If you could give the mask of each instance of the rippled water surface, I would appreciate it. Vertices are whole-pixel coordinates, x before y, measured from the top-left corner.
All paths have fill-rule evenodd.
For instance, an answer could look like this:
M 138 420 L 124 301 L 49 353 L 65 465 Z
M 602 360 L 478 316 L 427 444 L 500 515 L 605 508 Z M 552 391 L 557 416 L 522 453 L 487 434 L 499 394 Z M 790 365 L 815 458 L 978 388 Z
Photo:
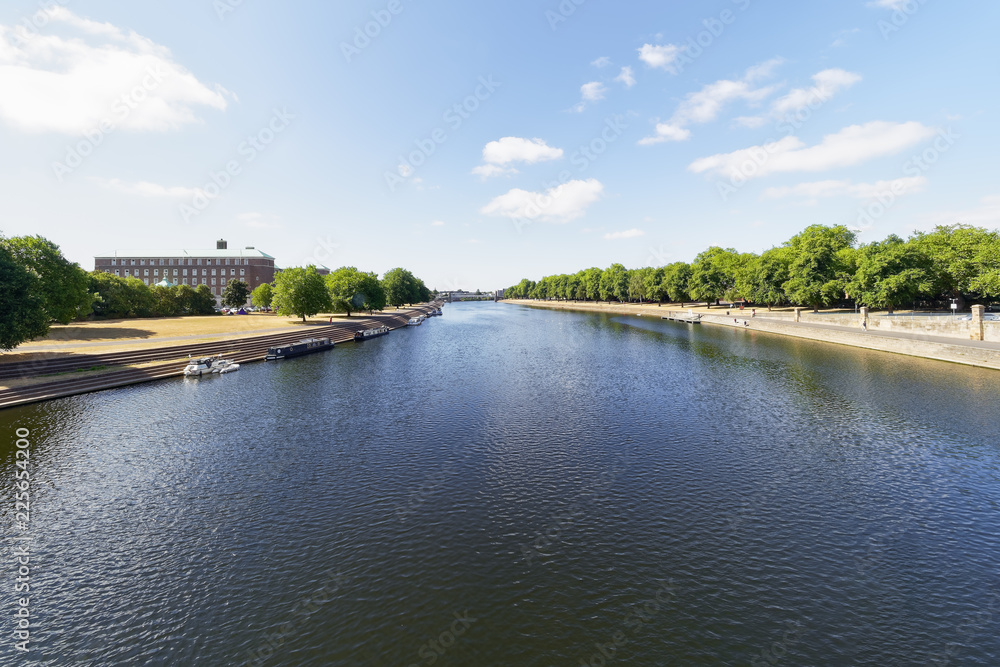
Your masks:
M 546 311 L 502 304 L 472 303 L 445 306 L 445 316 L 382 338 L 280 363 L 250 364 L 227 376 L 165 381 L 0 412 L 6 556 L 0 564 L 4 626 L 0 664 L 91 665 L 717 665 L 1000 665 L 1000 410 L 1000 373 L 727 329 L 633 318 Z M 16 428 L 31 431 L 31 652 L 25 656 L 14 649 L 15 582 L 13 490 Z

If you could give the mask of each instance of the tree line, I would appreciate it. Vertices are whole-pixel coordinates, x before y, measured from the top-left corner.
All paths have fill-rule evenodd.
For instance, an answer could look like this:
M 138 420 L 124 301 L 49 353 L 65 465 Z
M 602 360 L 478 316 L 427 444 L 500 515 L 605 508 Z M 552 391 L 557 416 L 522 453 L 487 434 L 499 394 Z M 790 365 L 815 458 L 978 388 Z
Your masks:
M 954 299 L 961 303 L 1000 300 L 1000 232 L 962 224 L 936 227 L 932 232 L 916 232 L 905 240 L 893 234 L 881 241 L 858 245 L 855 233 L 843 226 L 812 225 L 779 246 L 757 254 L 713 246 L 698 255 L 692 263 L 676 262 L 665 266 L 628 269 L 616 263 L 606 269 L 592 268 L 569 274 L 547 276 L 536 282 L 526 279 L 504 291 L 507 298 L 519 298 L 633 302 L 637 301 L 714 303 L 743 301 L 769 307 L 790 305 L 824 307 L 861 305 L 890 311 L 899 306 L 940 307 Z
M 255 289 L 251 296 L 254 306 L 272 307 L 281 315 L 294 315 L 303 319 L 319 313 L 344 313 L 349 317 L 354 312 L 383 310 L 387 305 L 398 307 L 406 304 L 421 303 L 430 300 L 431 292 L 422 281 L 404 268 L 395 268 L 385 273 L 381 281 L 376 273 L 359 271 L 356 267 L 342 267 L 324 276 L 318 273 L 315 266 L 284 269 L 275 276 L 274 286 L 266 284 Z
M 148 285 L 138 278 L 118 276 L 98 271 L 88 272 L 64 257 L 58 245 L 40 236 L 0 237 L 0 350 L 10 350 L 23 342 L 47 335 L 51 323 L 67 324 L 75 320 L 94 318 L 114 319 L 215 314 L 216 298 L 207 285 Z M 308 316 L 323 312 L 349 313 L 364 310 L 382 310 L 387 304 L 397 306 L 428 301 L 432 293 L 421 280 L 401 267 L 387 272 L 380 281 L 375 273 L 363 273 L 352 267 L 344 267 L 324 277 L 317 274 L 315 267 L 287 269 L 276 274 L 275 284 L 262 284 L 251 293 L 246 282 L 234 278 L 228 282 L 221 296 L 222 305 L 241 307 L 250 297 L 254 306 L 273 307 L 282 315 Z

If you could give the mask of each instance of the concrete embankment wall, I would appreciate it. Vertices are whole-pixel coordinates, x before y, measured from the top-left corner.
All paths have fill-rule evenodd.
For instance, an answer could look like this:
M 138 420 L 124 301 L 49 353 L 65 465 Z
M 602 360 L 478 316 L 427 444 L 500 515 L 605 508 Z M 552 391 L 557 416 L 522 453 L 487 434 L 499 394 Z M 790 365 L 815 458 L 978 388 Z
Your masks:
M 797 325 L 792 322 L 793 314 L 768 313 L 758 310 L 757 317 L 750 319 L 750 311 L 744 309 L 743 314 L 726 316 L 724 311 L 718 314 L 707 314 L 701 310 L 702 323 L 743 328 L 743 320 L 749 321 L 751 330 L 893 353 L 996 369 L 1000 370 L 1000 350 L 959 344 L 958 340 L 955 345 L 934 341 L 880 336 L 874 331 L 842 331 Z M 686 314 L 687 309 L 638 307 L 624 304 L 573 304 L 519 300 L 507 302 L 537 307 L 566 310 L 658 317 L 669 313 Z M 801 321 L 859 327 L 859 317 L 851 314 L 837 315 L 815 315 L 811 321 L 803 311 Z M 943 336 L 940 330 L 911 330 L 906 333 L 922 333 Z M 954 325 L 966 325 L 964 336 L 953 336 L 968 341 L 968 322 L 954 322 Z M 997 330 L 992 328 L 994 338 L 986 340 L 997 340 Z M 984 323 L 992 326 L 998 323 Z M 895 332 L 903 328 L 897 326 Z
M 973 322 L 969 319 L 957 319 L 947 315 L 935 316 L 913 316 L 905 315 L 889 316 L 880 312 L 868 316 L 868 328 L 872 331 L 878 330 L 950 337 L 965 340 L 972 339 Z M 816 313 L 801 311 L 800 322 L 856 327 L 860 326 L 861 315 L 853 313 Z M 982 322 L 985 341 L 1000 342 L 1000 321 L 986 320 Z M 794 314 L 787 312 L 770 312 L 760 309 L 757 313 L 757 318 L 765 318 L 779 320 L 794 320 Z M 747 310 L 740 316 L 748 316 Z

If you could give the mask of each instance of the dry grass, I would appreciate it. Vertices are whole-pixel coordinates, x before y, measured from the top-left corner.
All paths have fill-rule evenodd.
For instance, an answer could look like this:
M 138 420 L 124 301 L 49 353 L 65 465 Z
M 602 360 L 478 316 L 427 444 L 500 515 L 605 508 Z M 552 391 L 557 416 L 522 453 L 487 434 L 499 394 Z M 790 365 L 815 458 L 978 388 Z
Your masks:
M 298 318 L 261 313 L 242 316 L 198 316 L 167 318 L 125 319 L 81 322 L 52 326 L 47 336 L 21 345 L 14 352 L 0 355 L 0 363 L 23 361 L 54 353 L 106 353 L 154 348 L 164 346 L 223 341 L 229 339 L 299 330 L 305 326 L 329 323 L 330 315 L 326 314 L 308 318 L 305 324 Z M 334 321 L 348 321 L 345 315 L 333 315 Z M 352 319 L 364 316 L 352 313 Z

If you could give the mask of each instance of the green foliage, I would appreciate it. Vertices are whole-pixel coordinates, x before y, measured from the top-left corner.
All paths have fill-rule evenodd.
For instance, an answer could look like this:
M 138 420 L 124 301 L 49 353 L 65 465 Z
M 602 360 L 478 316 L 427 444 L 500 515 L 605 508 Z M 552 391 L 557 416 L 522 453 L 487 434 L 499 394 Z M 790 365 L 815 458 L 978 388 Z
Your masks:
M 233 278 L 229 280 L 225 288 L 221 297 L 221 301 L 222 305 L 235 308 L 241 307 L 245 305 L 250 295 L 249 285 L 244 281 Z
M 812 225 L 794 237 L 786 244 L 791 250 L 791 263 L 789 267 L 789 279 L 782 287 L 792 302 L 812 305 L 815 309 L 843 298 L 851 275 L 851 254 L 849 250 L 855 242 L 855 234 L 842 225 L 831 227 Z
M 40 294 L 40 280 L 36 274 L 29 270 L 16 260 L 10 251 L 0 244 L 0 349 L 9 350 L 22 343 L 44 335 L 48 332 L 50 317 L 45 307 L 45 303 Z
M 215 313 L 216 302 L 215 297 L 208 286 L 201 284 L 195 288 L 193 297 L 191 299 L 189 311 L 193 315 L 210 315 Z
M 65 259 L 57 245 L 40 236 L 24 236 L 0 239 L 0 245 L 7 249 L 15 261 L 35 274 L 39 279 L 36 294 L 42 301 L 44 310 L 50 319 L 66 325 L 73 320 L 90 314 L 92 302 L 92 298 L 88 288 L 87 274 L 80 266 Z
M 303 268 L 292 268 L 283 270 L 276 276 L 272 304 L 280 315 L 293 315 L 301 317 L 304 323 L 307 316 L 330 310 L 332 305 L 329 292 L 323 277 L 318 274 L 314 265 Z
M 693 299 L 711 303 L 718 300 L 733 295 L 736 279 L 737 253 L 732 249 L 724 249 L 714 246 L 698 255 L 691 267 L 691 275 L 688 285 L 688 291 Z
M 364 310 L 382 310 L 386 304 L 386 293 L 378 279 L 376 274 L 362 272 L 354 267 L 342 267 L 325 277 L 325 282 L 332 305 L 333 312 L 346 313 L 349 317 L 352 312 L 358 312 Z M 414 296 L 419 297 L 419 283 L 415 288 Z
M 272 304 L 273 294 L 273 289 L 270 283 L 263 283 L 252 291 L 251 296 L 251 302 L 253 306 L 260 308 L 270 308 Z
M 139 279 L 134 277 L 122 277 L 98 271 L 88 273 L 88 288 L 95 296 L 93 307 L 94 314 L 101 317 L 114 318 L 152 317 L 156 315 L 156 298 L 150 288 Z
M 622 264 L 615 263 L 603 272 L 600 279 L 600 292 L 601 300 L 605 300 L 610 301 L 613 296 L 619 301 L 625 301 L 628 296 L 628 289 L 629 279 L 628 272 Z
M 792 259 L 792 250 L 788 247 L 771 248 L 745 264 L 742 271 L 738 273 L 736 287 L 744 297 L 755 303 L 762 303 L 769 307 L 786 303 L 787 299 L 783 286 L 789 279 L 789 269 Z
M 890 235 L 886 240 L 861 246 L 856 253 L 857 265 L 849 287 L 859 303 L 876 308 L 886 308 L 891 312 L 895 305 L 910 303 L 933 288 L 933 273 L 930 261 L 916 245 L 908 244 L 896 235 Z
M 386 302 L 390 305 L 397 307 L 406 304 L 413 304 L 419 301 L 418 279 L 408 270 L 401 268 L 395 268 L 385 273 L 382 281 Z

